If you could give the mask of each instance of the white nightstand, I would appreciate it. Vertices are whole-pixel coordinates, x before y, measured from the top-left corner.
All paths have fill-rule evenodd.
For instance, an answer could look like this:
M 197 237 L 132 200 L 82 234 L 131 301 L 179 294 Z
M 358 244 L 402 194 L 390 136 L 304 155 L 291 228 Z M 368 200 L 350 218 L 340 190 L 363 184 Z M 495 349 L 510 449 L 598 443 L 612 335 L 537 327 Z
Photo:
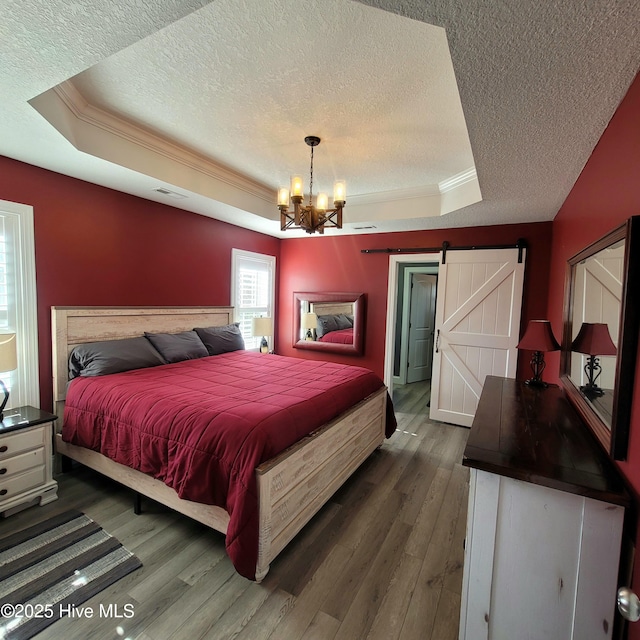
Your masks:
M 52 446 L 53 424 L 58 416 L 29 406 L 24 406 L 5 411 L 0 427 L 0 513 L 5 517 L 34 504 L 39 498 L 39 504 L 43 505 L 57 499 L 57 483 L 53 478 L 53 450 Z

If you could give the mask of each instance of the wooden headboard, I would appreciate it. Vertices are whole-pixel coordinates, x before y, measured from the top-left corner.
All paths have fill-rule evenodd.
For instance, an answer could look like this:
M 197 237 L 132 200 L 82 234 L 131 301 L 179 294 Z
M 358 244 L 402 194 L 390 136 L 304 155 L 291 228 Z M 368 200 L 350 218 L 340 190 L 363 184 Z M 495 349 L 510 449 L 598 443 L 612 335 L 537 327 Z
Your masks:
M 54 412 L 61 418 L 57 424 L 61 424 L 68 381 L 68 358 L 71 351 L 78 344 L 143 336 L 145 332 L 175 333 L 199 327 L 223 326 L 233 322 L 233 307 L 56 307 L 52 307 L 52 340 L 53 392 Z
M 312 302 L 310 305 L 310 309 L 318 315 L 336 315 L 341 314 L 350 315 L 354 314 L 354 302 Z

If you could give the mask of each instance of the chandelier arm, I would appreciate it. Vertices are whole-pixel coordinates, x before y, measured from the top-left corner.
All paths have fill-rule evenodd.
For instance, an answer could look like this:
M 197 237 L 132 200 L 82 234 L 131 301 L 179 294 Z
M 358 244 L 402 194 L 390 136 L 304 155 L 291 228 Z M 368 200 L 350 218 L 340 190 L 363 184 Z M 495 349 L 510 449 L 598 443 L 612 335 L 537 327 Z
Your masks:
M 299 227 L 301 219 L 300 207 L 300 203 L 297 198 L 295 201 L 294 199 L 294 217 L 295 225 Z

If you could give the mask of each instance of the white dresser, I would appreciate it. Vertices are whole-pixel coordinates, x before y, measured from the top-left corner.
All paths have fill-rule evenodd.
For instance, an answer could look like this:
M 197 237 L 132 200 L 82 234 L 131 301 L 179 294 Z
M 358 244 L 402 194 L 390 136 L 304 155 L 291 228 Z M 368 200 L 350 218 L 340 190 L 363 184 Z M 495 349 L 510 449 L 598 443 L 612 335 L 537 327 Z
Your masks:
M 52 446 L 53 426 L 56 416 L 33 407 L 25 406 L 6 411 L 0 426 L 0 514 L 7 516 L 36 502 L 42 505 L 57 499 L 57 484 L 53 477 L 53 450 Z
M 613 637 L 618 572 L 625 507 L 630 503 L 621 477 L 558 388 L 534 389 L 512 379 L 487 377 L 462 462 L 471 469 L 459 640 L 603 640 Z

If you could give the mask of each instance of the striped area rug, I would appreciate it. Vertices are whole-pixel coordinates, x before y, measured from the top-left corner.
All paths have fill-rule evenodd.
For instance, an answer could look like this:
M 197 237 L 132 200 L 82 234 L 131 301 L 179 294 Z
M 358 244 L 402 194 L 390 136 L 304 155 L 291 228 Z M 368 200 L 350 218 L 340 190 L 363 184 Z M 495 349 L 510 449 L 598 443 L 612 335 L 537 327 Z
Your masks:
M 69 511 L 0 540 L 0 638 L 11 640 L 25 640 L 38 633 L 61 617 L 74 606 L 80 604 L 142 565 L 138 558 L 128 551 L 114 538 L 87 516 L 77 511 Z

